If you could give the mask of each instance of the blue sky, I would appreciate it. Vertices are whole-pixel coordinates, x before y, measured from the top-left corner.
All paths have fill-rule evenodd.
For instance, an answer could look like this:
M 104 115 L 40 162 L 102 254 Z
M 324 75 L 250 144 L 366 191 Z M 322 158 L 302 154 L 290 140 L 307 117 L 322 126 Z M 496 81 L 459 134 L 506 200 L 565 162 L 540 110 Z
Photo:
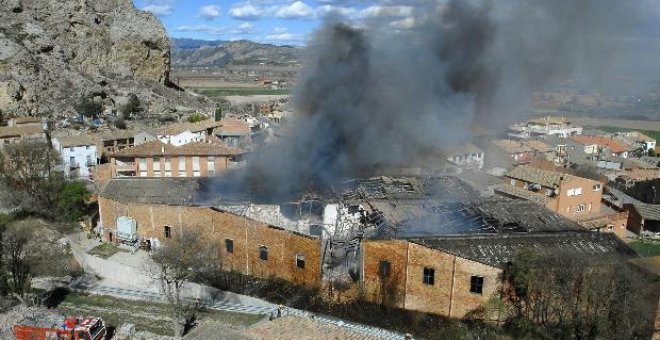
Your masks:
M 402 21 L 398 24 L 405 25 L 405 18 L 410 15 L 411 6 L 406 6 L 408 0 L 214 0 L 134 0 L 136 7 L 153 12 L 161 18 L 171 37 L 184 38 L 193 38 L 209 40 L 237 40 L 242 39 L 279 44 L 303 45 L 312 31 L 318 26 L 323 18 L 330 13 L 337 13 L 356 23 L 371 17 L 387 15 L 394 23 Z
M 328 13 L 337 13 L 357 25 L 376 16 L 381 20 L 385 17 L 394 29 L 405 28 L 413 23 L 414 4 L 421 2 L 416 0 L 133 0 L 137 8 L 150 11 L 159 16 L 167 29 L 170 36 L 180 38 L 192 38 L 210 40 L 236 40 L 245 39 L 261 42 L 281 44 L 304 45 L 311 33 Z M 645 10 L 646 34 L 660 36 L 660 0 L 638 0 Z

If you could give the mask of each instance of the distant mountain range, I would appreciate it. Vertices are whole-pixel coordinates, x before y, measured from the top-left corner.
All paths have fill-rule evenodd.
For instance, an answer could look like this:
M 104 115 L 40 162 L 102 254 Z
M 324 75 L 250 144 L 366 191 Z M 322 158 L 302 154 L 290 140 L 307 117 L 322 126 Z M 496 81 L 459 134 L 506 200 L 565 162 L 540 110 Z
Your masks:
M 185 39 L 171 38 L 171 66 L 214 66 L 243 65 L 256 65 L 263 63 L 270 65 L 297 65 L 301 63 L 302 58 L 303 48 L 292 46 L 280 46 L 269 44 L 262 44 L 246 40 L 236 41 L 211 41 L 192 39 Z

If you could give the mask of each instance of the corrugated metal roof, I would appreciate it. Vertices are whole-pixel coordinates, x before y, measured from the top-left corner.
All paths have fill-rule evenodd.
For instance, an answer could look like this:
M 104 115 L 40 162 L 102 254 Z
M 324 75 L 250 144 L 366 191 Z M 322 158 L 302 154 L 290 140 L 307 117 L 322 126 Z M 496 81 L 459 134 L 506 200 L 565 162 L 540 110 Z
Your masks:
M 497 267 L 501 267 L 514 258 L 522 250 L 531 249 L 539 253 L 557 253 L 568 254 L 585 258 L 597 258 L 601 259 L 605 256 L 614 259 L 638 257 L 634 251 L 626 245 L 612 233 L 600 233 L 586 231 L 582 232 L 572 232 L 529 234 L 485 235 L 470 237 L 463 236 L 458 237 L 412 239 L 408 241 L 431 248 L 441 250 L 457 256 Z

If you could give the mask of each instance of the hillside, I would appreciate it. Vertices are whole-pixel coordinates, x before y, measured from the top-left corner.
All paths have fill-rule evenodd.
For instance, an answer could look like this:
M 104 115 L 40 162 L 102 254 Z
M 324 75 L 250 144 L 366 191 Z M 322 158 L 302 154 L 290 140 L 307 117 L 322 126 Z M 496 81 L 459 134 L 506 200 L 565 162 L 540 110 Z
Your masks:
M 30 0 L 0 0 L 0 109 L 8 114 L 50 116 L 73 111 L 72 106 L 82 96 L 88 96 L 102 102 L 106 109 L 115 109 L 122 104 L 130 93 L 135 93 L 150 112 L 161 112 L 171 110 L 194 110 L 210 107 L 211 103 L 207 99 L 183 94 L 169 87 L 170 55 L 169 39 L 161 22 L 153 14 L 135 9 L 131 0 Z
M 299 47 L 287 46 L 278 46 L 270 44 L 262 44 L 244 40 L 231 42 L 213 41 L 204 41 L 188 39 L 172 39 L 172 51 L 171 58 L 173 66 L 216 66 L 239 65 L 256 65 L 263 63 L 270 65 L 295 65 L 300 63 L 302 59 L 303 49 Z

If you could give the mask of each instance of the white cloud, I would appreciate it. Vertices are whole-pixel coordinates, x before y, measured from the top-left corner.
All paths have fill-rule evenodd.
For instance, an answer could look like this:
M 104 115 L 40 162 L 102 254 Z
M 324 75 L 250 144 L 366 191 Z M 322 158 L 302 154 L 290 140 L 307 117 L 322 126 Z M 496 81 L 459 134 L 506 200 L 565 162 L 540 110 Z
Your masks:
M 221 11 L 219 6 L 215 5 L 204 5 L 206 6 L 202 6 L 199 10 L 199 16 L 204 19 L 210 21 L 220 16 L 221 15 Z
M 235 19 L 252 21 L 253 20 L 259 20 L 265 13 L 264 8 L 254 6 L 250 3 L 244 3 L 242 4 L 234 5 L 229 11 L 230 16 Z
M 140 9 L 151 12 L 158 16 L 167 16 L 172 14 L 174 10 L 174 0 L 144 0 L 144 6 Z
M 370 6 L 365 8 L 363 12 L 365 17 L 408 17 L 413 15 L 413 7 L 409 6 Z
M 239 33 L 246 34 L 254 32 L 255 29 L 253 24 L 249 22 L 244 22 L 235 29 L 235 33 Z
M 314 9 L 309 6 L 301 1 L 296 1 L 288 5 L 286 5 L 275 8 L 274 17 L 282 19 L 312 19 L 315 13 Z
M 284 27 L 276 27 L 273 29 L 273 33 L 275 34 L 279 34 L 283 33 L 288 32 L 288 28 Z
M 157 16 L 168 16 L 172 14 L 174 10 L 173 6 L 171 5 L 148 5 L 140 9 L 150 12 Z

